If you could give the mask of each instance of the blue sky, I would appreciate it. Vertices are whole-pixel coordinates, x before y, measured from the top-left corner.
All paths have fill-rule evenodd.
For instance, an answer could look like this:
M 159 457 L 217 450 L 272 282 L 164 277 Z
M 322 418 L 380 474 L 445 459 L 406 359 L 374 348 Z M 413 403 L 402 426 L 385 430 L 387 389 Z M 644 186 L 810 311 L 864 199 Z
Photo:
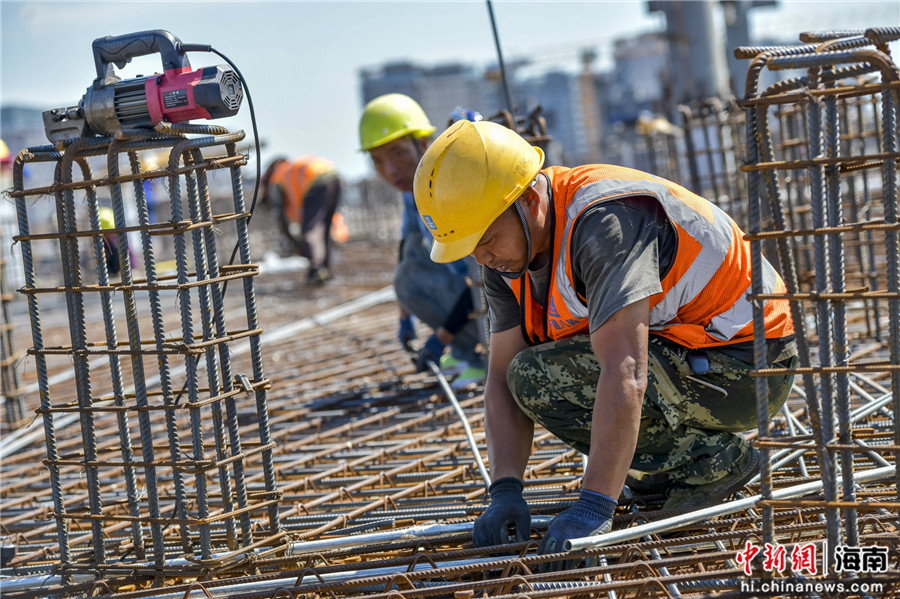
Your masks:
M 277 154 L 317 153 L 332 159 L 347 178 L 354 179 L 371 171 L 367 158 L 356 150 L 358 117 L 362 106 L 358 74 L 360 68 L 375 67 L 389 60 L 410 60 L 425 65 L 461 61 L 483 66 L 497 59 L 488 14 L 484 1 L 418 2 L 245 2 L 211 1 L 23 2 L 0 0 L 0 99 L 5 104 L 25 105 L 45 109 L 76 104 L 95 76 L 91 44 L 98 37 L 165 28 L 185 42 L 210 44 L 237 64 L 247 80 L 254 99 L 261 138 L 266 141 L 263 161 Z M 539 65 L 577 69 L 579 48 L 592 47 L 599 51 L 601 68 L 610 63 L 612 42 L 619 37 L 665 29 L 662 15 L 647 13 L 644 0 L 572 2 L 494 0 L 494 10 L 506 60 L 529 56 Z M 751 20 L 753 36 L 773 35 L 793 40 L 800 31 L 900 25 L 900 1 L 781 0 L 779 7 L 757 10 Z M 126 77 L 160 71 L 159 57 L 140 57 L 121 73 Z M 239 115 L 220 123 L 230 128 L 251 130 L 246 101 Z M 194 68 L 223 62 L 213 54 L 190 54 Z

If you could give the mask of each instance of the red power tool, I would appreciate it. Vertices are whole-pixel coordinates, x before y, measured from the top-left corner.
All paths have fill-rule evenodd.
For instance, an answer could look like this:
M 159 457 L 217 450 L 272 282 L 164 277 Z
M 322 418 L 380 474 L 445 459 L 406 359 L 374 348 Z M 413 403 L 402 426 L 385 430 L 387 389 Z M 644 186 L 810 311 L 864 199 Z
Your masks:
M 121 129 L 152 127 L 161 122 L 177 123 L 197 119 L 214 119 L 232 116 L 238 112 L 243 96 L 241 81 L 235 71 L 224 64 L 192 70 L 185 53 L 189 51 L 210 51 L 210 45 L 184 44 L 168 31 L 156 30 L 95 39 L 92 46 L 98 75 L 77 106 L 50 110 L 43 112 L 45 131 L 50 142 L 95 135 L 110 135 Z M 114 65 L 121 69 L 134 57 L 159 53 L 163 64 L 163 74 L 124 80 L 115 74 Z

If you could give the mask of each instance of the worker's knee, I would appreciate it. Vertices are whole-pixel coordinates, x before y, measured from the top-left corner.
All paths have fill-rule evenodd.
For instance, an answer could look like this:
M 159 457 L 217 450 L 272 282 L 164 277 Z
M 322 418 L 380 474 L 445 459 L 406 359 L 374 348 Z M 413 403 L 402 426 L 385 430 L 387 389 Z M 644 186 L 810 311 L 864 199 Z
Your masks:
M 596 385 L 599 374 L 599 367 L 587 337 L 574 337 L 564 340 L 527 348 L 514 357 L 507 371 L 507 382 L 511 392 L 521 407 L 528 412 L 556 411 L 560 409 L 560 402 L 573 405 L 578 409 L 592 409 L 596 393 Z

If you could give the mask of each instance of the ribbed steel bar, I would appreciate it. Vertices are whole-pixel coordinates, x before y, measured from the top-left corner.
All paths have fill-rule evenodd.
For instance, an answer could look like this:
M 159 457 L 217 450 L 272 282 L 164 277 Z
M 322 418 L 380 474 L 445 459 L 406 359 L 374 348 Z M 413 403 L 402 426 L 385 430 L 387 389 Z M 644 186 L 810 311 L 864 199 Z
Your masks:
M 139 520 L 140 512 L 138 491 L 134 468 L 130 465 L 134 460 L 134 456 L 127 412 L 123 411 L 117 412 L 118 430 L 120 438 L 129 513 L 135 519 L 132 523 L 132 539 L 138 559 L 145 559 L 142 525 Z M 99 212 L 99 205 L 94 188 L 89 188 L 87 193 L 90 228 L 98 233 L 93 238 L 95 264 L 99 286 L 106 286 L 110 283 L 106 257 L 106 240 L 101 231 Z M 116 350 L 118 343 L 111 292 L 105 291 L 100 293 L 106 342 L 108 350 Z M 125 408 L 123 375 L 119 356 L 111 351 L 109 357 L 109 365 L 115 406 Z
M 182 342 L 189 346 L 194 344 L 194 330 L 189 282 L 188 255 L 184 233 L 176 233 L 174 239 L 179 288 L 178 297 L 181 320 Z M 196 512 L 199 520 L 200 554 L 202 558 L 209 558 L 212 553 L 212 543 L 208 521 L 209 509 L 207 490 L 207 480 L 204 472 L 198 468 L 194 476 L 196 492 Z M 205 461 L 205 455 L 201 415 L 198 409 L 190 409 L 192 457 L 197 464 Z M 184 365 L 187 375 L 186 383 L 190 405 L 196 406 L 200 399 L 197 366 L 198 361 L 196 356 L 186 353 L 184 357 Z M 175 222 L 184 219 L 179 176 L 172 174 L 169 178 L 170 210 Z M 171 150 L 169 158 L 169 171 L 175 171 L 183 157 L 189 160 L 188 147 L 189 141 L 185 140 L 176 143 Z
M 763 310 L 763 305 L 759 302 L 754 302 L 752 307 L 754 328 L 754 365 L 757 370 L 764 370 L 767 366 L 766 337 Z M 752 171 L 749 185 L 750 191 L 748 201 L 749 233 L 754 234 L 760 232 L 762 220 L 758 173 Z M 761 435 L 770 428 L 768 421 L 769 387 L 767 377 L 758 377 L 755 381 L 755 387 L 757 407 L 757 426 Z M 750 241 L 751 263 L 751 290 L 754 295 L 763 292 L 762 252 L 761 241 Z M 770 457 L 768 448 L 761 448 L 760 453 L 760 473 L 761 497 L 765 500 L 771 498 L 771 487 L 772 483 Z M 751 109 L 748 115 L 748 139 L 752 139 L 749 155 L 751 161 L 755 160 L 759 155 L 756 125 L 756 111 Z M 772 543 L 772 532 L 775 512 L 769 507 L 763 507 L 763 542 Z
M 254 392 L 256 400 L 259 438 L 262 445 L 267 447 L 271 442 L 271 436 L 267 406 L 266 389 L 259 387 Z M 244 302 L 248 329 L 255 330 L 259 325 L 254 286 L 253 280 L 243 279 Z M 244 264 L 249 264 L 251 260 L 247 220 L 239 219 L 236 224 L 240 260 Z M 253 381 L 262 381 L 264 378 L 261 343 L 259 337 L 251 337 L 250 341 Z M 235 166 L 230 169 L 235 213 L 241 214 L 245 212 L 245 207 L 240 169 Z M 263 451 L 262 455 L 265 490 L 270 493 L 274 493 L 276 486 L 274 465 L 272 451 L 268 449 Z M 268 510 L 270 526 L 274 535 L 281 531 L 277 507 L 272 504 Z M 228 154 L 233 156 L 236 152 L 235 143 L 226 144 Z
M 846 366 L 849 361 L 849 348 L 847 336 L 847 315 L 845 302 L 839 299 L 830 302 L 833 314 L 831 348 L 836 366 Z M 838 421 L 838 442 L 844 446 L 851 443 L 849 373 L 837 372 L 834 377 L 835 387 L 835 405 Z M 827 200 L 827 225 L 832 228 L 844 223 L 839 166 L 827 165 L 824 170 Z M 826 155 L 835 158 L 840 156 L 840 125 L 837 100 L 834 96 L 826 96 L 824 100 L 824 138 Z M 828 236 L 831 284 L 831 292 L 840 294 L 845 292 L 845 267 L 843 242 L 839 233 Z M 841 454 L 842 491 L 843 501 L 855 502 L 855 493 L 852 476 L 854 469 L 852 451 L 844 450 Z M 857 515 L 854 509 L 843 510 L 844 538 L 847 544 L 854 546 L 858 544 Z
M 142 228 L 140 232 L 142 252 L 146 279 L 149 286 L 148 297 L 155 346 L 159 355 L 157 360 L 163 405 L 168 407 L 174 405 L 174 397 L 168 356 L 164 351 L 165 337 L 165 328 L 159 290 L 154 287 L 158 280 L 155 253 L 148 229 L 150 222 L 149 208 L 142 180 L 136 180 L 134 185 L 136 206 L 138 214 L 138 223 Z M 183 474 L 179 468 L 173 468 L 172 475 L 174 490 L 175 505 L 172 514 L 173 518 L 183 521 L 187 519 L 187 499 Z M 171 463 L 176 464 L 180 458 L 180 446 L 179 433 L 174 410 L 168 408 L 165 412 L 165 423 Z M 183 523 L 178 526 L 183 552 L 189 552 L 191 545 L 188 527 Z M 142 169 L 136 151 L 130 151 L 128 155 L 132 174 L 139 174 Z M 125 136 L 110 145 L 109 153 L 111 157 L 116 154 Z
M 827 449 L 835 440 L 834 403 L 834 373 L 824 372 L 818 376 L 821 404 L 822 442 Z M 816 302 L 816 329 L 818 337 L 818 349 L 819 365 L 826 369 L 833 366 L 833 354 L 831 348 L 833 337 L 832 310 L 827 302 Z M 813 227 L 817 229 L 824 227 L 828 221 L 828 206 L 825 200 L 825 171 L 823 166 L 815 165 L 808 168 L 810 187 L 810 199 Z M 831 276 L 828 259 L 830 239 L 825 236 L 815 236 L 813 240 L 815 264 L 815 289 L 818 294 L 830 292 Z M 807 103 L 809 156 L 813 158 L 823 156 L 822 104 L 818 98 L 810 96 Z M 829 547 L 835 547 L 841 543 L 840 516 L 836 509 L 828 512 L 829 530 Z M 824 491 L 828 501 L 837 501 L 837 487 L 835 478 L 829 477 L 824 479 Z M 829 470 L 835 470 L 835 455 L 826 449 L 819 460 L 827 460 Z M 810 87 L 814 89 L 818 87 L 819 68 L 812 67 L 809 74 Z
M 143 409 L 138 412 L 139 427 L 147 493 L 154 562 L 158 565 L 164 564 L 165 554 L 163 539 L 163 532 L 160 522 L 161 515 L 157 473 L 153 443 L 153 429 L 150 418 L 148 392 L 145 375 L 143 357 L 137 352 L 130 356 L 136 406 Z M 134 282 L 128 238 L 127 234 L 117 234 L 117 242 L 121 272 L 122 294 L 126 316 L 129 348 L 134 352 L 141 349 L 141 337 L 137 302 L 132 286 Z M 123 229 L 127 226 L 124 201 L 121 184 L 115 179 L 119 173 L 119 154 L 116 141 L 113 141 L 107 157 L 107 171 L 112 179 L 110 187 L 116 229 Z
M 225 426 L 222 413 L 222 407 L 220 401 L 214 401 L 209 405 L 212 416 L 212 427 L 216 458 L 218 463 L 219 483 L 223 510 L 229 513 L 233 511 L 233 501 L 230 475 L 226 464 L 227 450 L 225 438 Z M 208 281 L 211 277 L 208 263 L 209 249 L 206 245 L 208 238 L 201 229 L 195 228 L 191 231 L 196 281 Z M 188 208 L 192 222 L 197 223 L 201 221 L 200 208 L 201 196 L 208 194 L 205 178 L 201 178 L 200 173 L 195 171 L 185 176 Z M 197 289 L 199 313 L 203 342 L 208 343 L 216 337 L 213 332 L 214 318 L 209 287 L 201 284 Z M 216 349 L 213 345 L 207 345 L 204 351 L 206 366 L 206 374 L 210 398 L 216 398 L 220 389 L 219 370 Z M 234 520 L 229 516 L 226 521 L 227 536 L 230 549 L 237 549 L 237 538 Z M 185 164 L 191 164 L 203 158 L 199 149 L 189 150 L 184 151 Z M 245 533 L 249 534 L 249 515 L 244 512 L 246 522 Z M 191 406 L 192 413 L 197 408 Z
M 218 347 L 220 364 L 222 375 L 222 388 L 226 396 L 225 403 L 225 425 L 228 431 L 228 445 L 232 457 L 241 455 L 242 449 L 238 421 L 237 407 L 232 393 L 234 389 L 234 376 L 231 365 L 230 348 L 224 344 Z M 240 519 L 243 543 L 248 546 L 253 542 L 250 515 L 247 510 L 248 502 L 243 460 L 238 460 L 233 463 L 235 492 L 241 515 Z M 216 336 L 223 337 L 228 335 L 226 323 L 223 290 L 217 282 L 210 286 L 213 311 L 212 315 Z M 216 279 L 220 274 L 217 249 L 214 231 L 209 227 L 203 230 L 207 264 L 211 278 Z M 199 199 L 199 219 L 209 222 L 212 218 L 209 188 L 205 171 L 198 171 L 198 180 L 201 192 Z M 202 160 L 202 154 L 199 149 L 194 151 L 194 161 Z
M 53 416 L 48 410 L 43 412 L 43 426 L 53 507 L 56 514 L 63 516 L 66 510 L 62 495 L 56 438 L 56 430 Z M 24 238 L 21 243 L 24 272 L 25 289 L 32 289 L 36 287 L 36 277 L 31 242 L 27 239 L 30 232 L 27 203 L 24 195 L 16 195 L 16 206 L 19 235 Z M 62 157 L 52 145 L 21 151 L 15 159 L 13 173 L 15 191 L 24 190 L 23 168 L 27 162 L 50 161 L 58 162 Z M 35 366 L 38 380 L 41 408 L 48 409 L 51 405 L 49 378 L 46 357 L 41 354 L 35 354 Z M 33 349 L 40 349 L 44 347 L 43 335 L 41 326 L 39 302 L 36 296 L 27 294 Z M 61 563 L 68 563 L 71 558 L 69 552 L 68 524 L 64 518 L 58 517 L 56 521 L 56 531 Z
M 889 223 L 896 223 L 898 218 L 897 193 L 897 159 L 886 159 L 882 171 L 882 184 L 885 221 Z M 886 89 L 882 94 L 882 147 L 885 152 L 892 153 L 897 151 L 897 121 L 895 93 Z M 900 235 L 896 232 L 887 234 L 887 254 L 888 292 L 900 292 Z M 900 363 L 900 300 L 893 299 L 889 301 L 889 339 L 891 363 Z M 891 375 L 894 400 L 893 409 L 895 416 L 900 413 L 900 372 Z M 895 426 L 895 444 L 900 445 L 900 427 Z M 900 474 L 897 478 L 898 490 L 898 499 L 900 499 Z M 896 452 L 894 457 L 896 462 L 900 461 L 900 452 Z M 900 78 L 895 75 L 894 82 Z M 893 73 L 896 75 L 896 66 Z
M 97 466 L 96 434 L 93 415 L 88 409 L 92 402 L 90 371 L 87 357 L 82 351 L 88 347 L 83 295 L 78 291 L 67 291 L 65 295 L 69 318 L 69 325 L 75 376 L 75 381 L 82 438 L 84 445 L 84 465 L 88 488 L 90 512 L 93 517 L 102 514 L 102 502 L 99 490 L 99 474 Z M 82 277 L 77 239 L 66 235 L 75 232 L 77 227 L 73 189 L 56 193 L 57 216 L 60 235 L 59 239 L 65 285 L 71 289 L 78 289 L 81 285 Z M 87 162 L 79 155 L 81 151 L 98 146 L 100 142 L 84 139 L 75 141 L 67 147 L 54 178 L 64 184 L 73 181 L 73 165 L 78 162 L 85 180 L 91 180 L 92 176 Z M 96 519 L 91 521 L 93 544 L 92 562 L 101 563 L 105 561 L 105 551 L 102 522 Z

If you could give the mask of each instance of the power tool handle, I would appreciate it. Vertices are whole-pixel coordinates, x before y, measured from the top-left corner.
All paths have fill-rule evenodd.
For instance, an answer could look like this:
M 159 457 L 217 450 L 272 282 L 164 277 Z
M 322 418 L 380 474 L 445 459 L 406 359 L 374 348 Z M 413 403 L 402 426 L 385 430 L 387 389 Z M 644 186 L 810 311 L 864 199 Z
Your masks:
M 153 30 L 132 33 L 118 36 L 111 36 L 95 39 L 92 45 L 98 80 L 105 77 L 108 63 L 115 63 L 121 70 L 133 57 L 157 53 L 161 55 L 164 72 L 174 68 L 191 67 L 187 57 L 179 52 L 180 40 L 168 31 L 162 30 Z

